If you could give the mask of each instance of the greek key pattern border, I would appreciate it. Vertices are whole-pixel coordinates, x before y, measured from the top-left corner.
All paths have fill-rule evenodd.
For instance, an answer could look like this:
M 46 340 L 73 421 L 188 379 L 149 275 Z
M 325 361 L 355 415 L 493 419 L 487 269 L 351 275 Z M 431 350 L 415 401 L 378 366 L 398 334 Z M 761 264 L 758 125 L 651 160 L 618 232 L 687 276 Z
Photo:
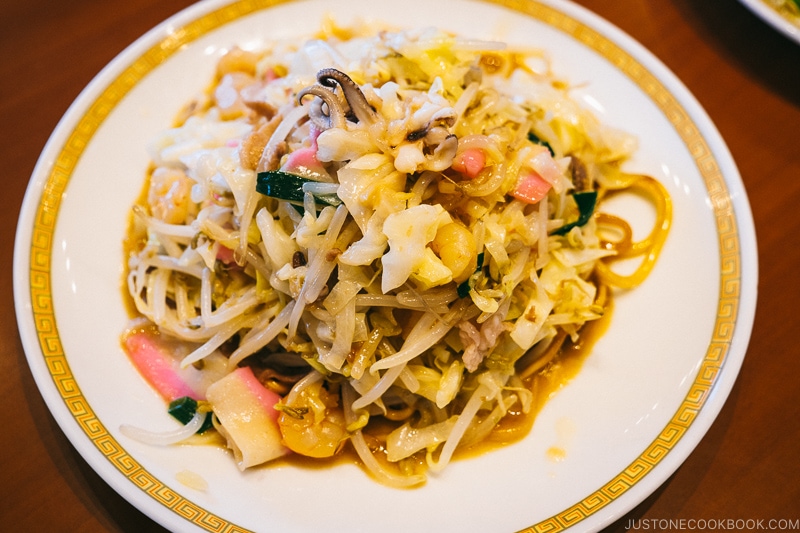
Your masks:
M 51 271 L 51 250 L 62 195 L 82 153 L 101 124 L 123 97 L 145 76 L 183 46 L 219 27 L 247 15 L 291 0 L 241 0 L 189 22 L 146 51 L 113 80 L 82 117 L 64 144 L 45 183 L 34 221 L 30 251 L 30 292 L 34 322 L 39 342 L 48 370 L 59 393 L 75 420 L 95 446 L 125 477 L 160 504 L 199 527 L 210 532 L 242 533 L 246 531 L 198 506 L 175 492 L 144 469 L 108 432 L 84 397 L 72 374 L 60 340 L 52 300 Z M 712 340 L 689 392 L 668 424 L 642 454 L 615 477 L 595 492 L 556 515 L 525 529 L 523 533 L 563 531 L 597 512 L 625 493 L 656 467 L 686 433 L 710 394 L 726 357 L 735 328 L 741 284 L 739 236 L 730 196 L 716 160 L 697 127 L 671 94 L 650 72 L 612 41 L 582 23 L 551 7 L 530 0 L 484 0 L 535 18 L 566 33 L 602 55 L 639 86 L 659 107 L 678 132 L 695 160 L 711 198 L 720 247 L 721 279 L 718 308 Z

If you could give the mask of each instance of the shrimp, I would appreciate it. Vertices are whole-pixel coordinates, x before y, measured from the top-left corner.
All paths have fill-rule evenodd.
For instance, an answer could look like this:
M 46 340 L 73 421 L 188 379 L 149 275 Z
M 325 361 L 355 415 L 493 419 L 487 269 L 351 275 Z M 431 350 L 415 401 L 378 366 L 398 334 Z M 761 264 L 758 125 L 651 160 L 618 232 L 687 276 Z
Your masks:
M 195 182 L 185 174 L 183 170 L 166 167 L 158 167 L 151 175 L 148 193 L 148 202 L 153 217 L 169 224 L 179 224 L 186 223 L 189 217 L 196 214 L 196 206 L 191 200 L 191 189 Z
M 348 437 L 343 410 L 339 404 L 339 396 L 327 390 L 324 386 L 323 376 L 317 372 L 313 372 L 297 383 L 279 406 L 280 415 L 278 421 L 284 445 L 296 453 L 315 458 L 331 457 L 341 450 Z

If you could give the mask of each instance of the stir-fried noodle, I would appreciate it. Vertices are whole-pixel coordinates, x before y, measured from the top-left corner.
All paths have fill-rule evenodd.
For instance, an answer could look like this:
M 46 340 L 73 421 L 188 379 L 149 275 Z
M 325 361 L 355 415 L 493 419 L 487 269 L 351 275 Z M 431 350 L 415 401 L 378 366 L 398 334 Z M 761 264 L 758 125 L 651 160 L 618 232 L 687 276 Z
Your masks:
M 191 426 L 167 439 L 177 441 L 200 430 L 222 435 L 243 469 L 292 453 L 323 458 L 351 448 L 377 480 L 398 487 L 424 483 L 424 469 L 442 470 L 457 451 L 486 439 L 510 413 L 531 413 L 535 401 L 530 379 L 556 362 L 566 345 L 580 341 L 585 324 L 601 319 L 610 304 L 610 286 L 631 290 L 649 274 L 670 229 L 671 205 L 665 189 L 653 178 L 624 173 L 620 168 L 635 148 L 635 138 L 606 127 L 569 97 L 570 87 L 552 74 L 545 54 L 534 50 L 513 50 L 500 43 L 468 40 L 435 30 L 370 32 L 330 27 L 317 40 L 277 43 L 257 52 L 234 48 L 220 59 L 211 88 L 182 112 L 175 126 L 159 135 L 150 146 L 153 165 L 141 203 L 133 209 L 127 285 L 138 316 L 122 339 L 134 363 L 170 404 Z M 657 221 L 651 233 L 637 243 L 626 220 L 598 211 L 607 197 L 632 192 L 651 200 Z M 613 261 L 640 258 L 634 274 L 617 274 Z

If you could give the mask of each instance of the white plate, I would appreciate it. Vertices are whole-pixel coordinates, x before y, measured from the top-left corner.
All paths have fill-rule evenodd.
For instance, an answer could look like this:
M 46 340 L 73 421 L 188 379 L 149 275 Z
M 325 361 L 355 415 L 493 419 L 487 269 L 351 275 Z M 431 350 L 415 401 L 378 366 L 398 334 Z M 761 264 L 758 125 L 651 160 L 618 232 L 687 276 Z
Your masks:
M 750 210 L 738 171 L 721 137 L 695 99 L 661 63 L 621 31 L 583 9 L 567 2 L 376 0 L 371 2 L 306 0 L 286 3 L 246 0 L 230 5 L 214 0 L 195 5 L 149 32 L 115 59 L 81 94 L 52 135 L 32 176 L 19 221 L 14 268 L 18 322 L 29 363 L 42 394 L 62 429 L 84 458 L 116 491 L 166 528 L 184 531 L 490 531 L 598 529 L 623 515 L 663 483 L 700 441 L 725 401 L 741 365 L 752 326 L 757 286 L 756 244 Z M 657 267 L 643 286 L 618 298 L 612 324 L 574 380 L 545 405 L 530 435 L 518 444 L 453 464 L 421 489 L 400 491 L 380 486 L 352 464 L 316 470 L 282 465 L 240 473 L 225 450 L 207 447 L 149 447 L 127 439 L 117 430 L 122 423 L 164 429 L 174 427 L 159 397 L 139 377 L 120 348 L 117 338 L 128 319 L 120 291 L 127 212 L 140 190 L 148 162 L 144 146 L 209 79 L 216 59 L 226 47 L 314 31 L 329 11 L 346 24 L 354 13 L 406 27 L 436 25 L 468 36 L 547 48 L 558 73 L 582 88 L 575 94 L 607 123 L 639 135 L 640 148 L 630 169 L 651 174 L 666 185 L 674 201 L 674 226 Z M 196 472 L 209 484 L 206 490 L 189 489 L 175 478 L 182 471 Z M 623 205 L 638 222 L 646 225 L 649 211 Z M 553 461 L 552 446 L 565 451 L 564 459 Z
M 789 38 L 800 44 L 800 27 L 782 15 L 775 9 L 766 3 L 765 0 L 739 0 L 750 10 L 775 29 L 779 31 Z

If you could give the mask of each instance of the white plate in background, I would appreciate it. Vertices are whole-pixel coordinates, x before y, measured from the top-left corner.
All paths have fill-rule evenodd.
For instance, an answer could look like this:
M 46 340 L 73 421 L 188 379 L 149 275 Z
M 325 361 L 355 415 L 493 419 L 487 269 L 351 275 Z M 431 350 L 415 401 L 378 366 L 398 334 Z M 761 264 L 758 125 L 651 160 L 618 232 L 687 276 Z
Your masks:
M 800 44 L 800 26 L 790 20 L 770 5 L 764 0 L 740 0 L 746 7 L 775 29 L 782 33 L 789 38 Z

